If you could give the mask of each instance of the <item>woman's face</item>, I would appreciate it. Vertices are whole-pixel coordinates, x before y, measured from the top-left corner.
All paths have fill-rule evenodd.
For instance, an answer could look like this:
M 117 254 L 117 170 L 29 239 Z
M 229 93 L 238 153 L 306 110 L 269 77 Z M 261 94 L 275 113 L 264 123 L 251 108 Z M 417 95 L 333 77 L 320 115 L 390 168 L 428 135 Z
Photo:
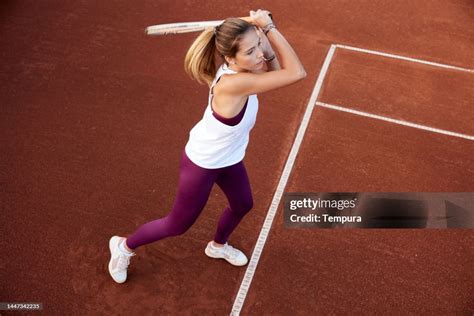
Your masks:
M 241 39 L 239 45 L 239 49 L 234 58 L 226 58 L 229 63 L 229 68 L 239 72 L 245 71 L 250 72 L 257 72 L 263 68 L 265 62 L 263 58 L 264 54 L 262 49 L 261 40 L 255 29 L 251 29 L 244 34 Z

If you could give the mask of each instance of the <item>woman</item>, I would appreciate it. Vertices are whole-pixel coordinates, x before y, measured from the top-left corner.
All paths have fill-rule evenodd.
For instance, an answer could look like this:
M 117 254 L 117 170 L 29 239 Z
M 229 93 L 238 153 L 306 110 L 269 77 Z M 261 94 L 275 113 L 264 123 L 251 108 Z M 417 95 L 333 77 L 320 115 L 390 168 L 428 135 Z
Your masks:
M 201 83 L 206 82 L 210 88 L 208 104 L 203 117 L 192 130 L 181 159 L 179 183 L 177 195 L 172 211 L 165 217 L 145 224 L 127 238 L 114 236 L 109 241 L 111 256 L 109 264 L 109 271 L 113 279 L 118 283 L 126 282 L 129 259 L 135 255 L 134 250 L 141 246 L 167 237 L 180 235 L 187 231 L 199 216 L 207 201 L 214 183 L 218 184 L 225 194 L 229 202 L 220 219 L 214 239 L 208 243 L 205 252 L 209 257 L 223 259 L 236 266 L 243 266 L 249 261 L 241 251 L 227 244 L 228 238 L 244 216 L 249 212 L 253 204 L 251 188 L 243 161 L 251 130 L 255 123 L 258 107 L 258 100 L 256 94 L 289 85 L 304 78 L 306 73 L 293 49 L 274 25 L 267 10 L 250 11 L 250 17 L 243 19 L 229 18 L 216 28 L 203 31 L 189 49 L 185 59 L 185 71 L 194 79 Z M 273 50 L 272 45 L 280 57 L 281 65 Z M 218 60 L 224 61 L 219 68 Z

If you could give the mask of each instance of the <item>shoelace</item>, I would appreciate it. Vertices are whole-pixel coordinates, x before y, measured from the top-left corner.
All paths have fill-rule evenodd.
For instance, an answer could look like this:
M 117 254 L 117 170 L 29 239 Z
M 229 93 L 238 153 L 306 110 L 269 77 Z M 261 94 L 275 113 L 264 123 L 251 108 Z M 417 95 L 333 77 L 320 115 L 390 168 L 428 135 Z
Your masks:
M 224 254 L 228 256 L 229 257 L 237 257 L 239 255 L 239 251 L 235 249 L 231 246 L 227 244 L 225 244 L 224 249 Z
M 130 257 L 134 255 L 132 255 L 128 256 L 124 254 L 120 254 L 119 257 L 117 265 L 119 269 L 126 269 L 128 266 L 130 262 Z

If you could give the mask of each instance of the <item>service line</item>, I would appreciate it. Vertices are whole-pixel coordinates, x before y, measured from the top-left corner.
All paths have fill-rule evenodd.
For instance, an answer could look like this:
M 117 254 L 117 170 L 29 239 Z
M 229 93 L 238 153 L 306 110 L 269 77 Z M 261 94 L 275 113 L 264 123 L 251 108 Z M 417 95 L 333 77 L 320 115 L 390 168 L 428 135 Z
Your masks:
M 474 140 L 474 136 L 454 132 L 440 129 L 407 121 L 395 119 L 389 117 L 378 115 L 372 114 L 367 112 L 361 111 L 346 107 L 324 103 L 317 101 L 316 105 L 326 108 L 366 117 L 379 120 L 410 127 L 432 132 L 435 133 L 442 134 L 455 137 L 462 138 L 469 140 Z

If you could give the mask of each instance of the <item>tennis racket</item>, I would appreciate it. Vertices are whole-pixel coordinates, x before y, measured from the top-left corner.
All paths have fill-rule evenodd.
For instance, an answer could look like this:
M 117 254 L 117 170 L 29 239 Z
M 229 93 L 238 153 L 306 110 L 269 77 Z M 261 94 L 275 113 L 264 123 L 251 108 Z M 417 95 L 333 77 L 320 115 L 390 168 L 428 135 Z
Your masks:
M 149 35 L 158 36 L 162 36 L 167 35 L 202 31 L 209 27 L 214 27 L 223 23 L 225 20 L 216 20 L 212 21 L 188 22 L 171 23 L 148 26 L 145 30 L 145 34 Z M 249 17 L 239 17 L 242 19 L 252 24 L 252 19 Z M 274 20 L 270 12 L 269 16 Z
M 225 20 L 215 20 L 213 21 L 189 22 L 163 24 L 148 26 L 145 30 L 145 34 L 150 35 L 159 36 L 184 33 L 195 32 L 202 31 L 209 27 L 214 27 L 222 23 Z

